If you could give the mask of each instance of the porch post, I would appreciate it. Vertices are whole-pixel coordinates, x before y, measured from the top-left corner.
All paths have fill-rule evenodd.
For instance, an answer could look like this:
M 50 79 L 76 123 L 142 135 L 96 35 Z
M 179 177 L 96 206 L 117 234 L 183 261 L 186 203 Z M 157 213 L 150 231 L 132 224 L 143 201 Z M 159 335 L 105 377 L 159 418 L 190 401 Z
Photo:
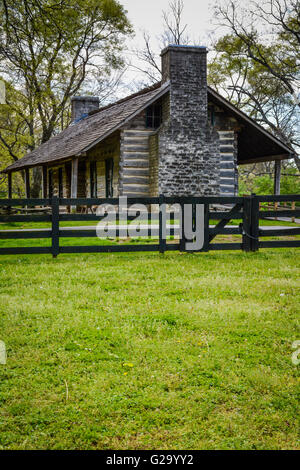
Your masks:
M 42 170 L 42 196 L 45 200 L 47 197 L 47 169 L 46 165 L 43 165 Z
M 8 172 L 8 199 L 12 199 L 12 172 Z
M 30 179 L 29 168 L 26 168 L 25 171 L 25 195 L 26 199 L 29 199 L 30 197 Z
M 275 163 L 274 182 L 274 195 L 280 195 L 280 189 L 281 171 L 281 162 L 280 160 L 276 160 Z
M 76 158 L 72 160 L 71 179 L 71 197 L 72 199 L 76 199 L 77 198 L 78 178 L 78 158 Z M 76 206 L 71 206 L 71 211 L 72 211 L 76 210 Z

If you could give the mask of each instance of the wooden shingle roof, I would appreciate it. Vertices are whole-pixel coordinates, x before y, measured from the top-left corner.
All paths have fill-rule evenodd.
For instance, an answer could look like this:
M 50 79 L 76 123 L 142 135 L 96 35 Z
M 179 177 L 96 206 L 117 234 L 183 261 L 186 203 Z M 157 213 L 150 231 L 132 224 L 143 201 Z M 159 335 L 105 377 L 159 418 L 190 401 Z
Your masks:
M 31 167 L 66 159 L 83 153 L 114 132 L 125 124 L 131 118 L 168 91 L 168 82 L 162 86 L 160 82 L 155 85 L 132 95 L 113 104 L 89 113 L 89 116 L 76 123 L 74 123 L 57 135 L 52 137 L 48 141 L 13 164 L 7 167 L 4 172 L 20 170 L 26 167 Z

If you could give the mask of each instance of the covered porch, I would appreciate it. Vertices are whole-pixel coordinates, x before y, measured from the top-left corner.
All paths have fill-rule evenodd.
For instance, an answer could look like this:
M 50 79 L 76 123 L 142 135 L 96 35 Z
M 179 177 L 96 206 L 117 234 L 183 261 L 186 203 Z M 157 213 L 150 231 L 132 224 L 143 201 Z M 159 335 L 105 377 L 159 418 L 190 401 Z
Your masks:
M 50 162 L 46 162 L 42 165 L 28 166 L 6 172 L 8 185 L 7 192 L 9 200 L 13 197 L 13 177 L 14 173 L 22 171 L 24 176 L 25 198 L 33 198 L 31 185 L 33 168 L 39 167 L 41 176 L 41 186 L 39 197 L 45 198 L 50 198 L 54 196 L 61 198 L 102 198 L 117 197 L 119 190 L 119 161 L 120 157 L 119 144 L 119 136 L 107 139 L 96 146 L 84 155 L 57 161 Z

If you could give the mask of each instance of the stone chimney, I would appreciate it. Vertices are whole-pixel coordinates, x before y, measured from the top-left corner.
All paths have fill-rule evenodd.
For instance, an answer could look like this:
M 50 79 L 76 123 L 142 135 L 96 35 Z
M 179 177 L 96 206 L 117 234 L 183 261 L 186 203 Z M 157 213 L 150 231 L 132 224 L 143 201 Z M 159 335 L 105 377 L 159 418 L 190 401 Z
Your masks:
M 159 162 L 159 192 L 168 195 L 212 195 L 219 194 L 219 180 L 220 170 L 218 134 L 208 125 L 207 98 L 207 49 L 203 47 L 170 45 L 162 51 L 162 82 L 170 81 L 169 112 L 168 119 L 164 122 L 160 131 Z
M 71 99 L 71 118 L 72 122 L 76 121 L 85 116 L 91 111 L 98 110 L 99 108 L 99 99 L 98 97 L 88 96 L 73 96 Z

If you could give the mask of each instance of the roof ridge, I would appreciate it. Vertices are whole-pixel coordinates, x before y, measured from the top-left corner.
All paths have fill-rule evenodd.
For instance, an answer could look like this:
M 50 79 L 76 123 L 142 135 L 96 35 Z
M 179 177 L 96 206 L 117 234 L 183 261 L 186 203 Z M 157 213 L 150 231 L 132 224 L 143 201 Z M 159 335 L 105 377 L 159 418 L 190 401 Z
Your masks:
M 98 113 L 108 109 L 116 105 L 121 104 L 129 100 L 155 90 L 161 87 L 161 81 L 158 82 L 141 90 L 123 98 L 115 102 L 111 103 L 96 110 L 93 110 L 88 113 L 88 117 Z

